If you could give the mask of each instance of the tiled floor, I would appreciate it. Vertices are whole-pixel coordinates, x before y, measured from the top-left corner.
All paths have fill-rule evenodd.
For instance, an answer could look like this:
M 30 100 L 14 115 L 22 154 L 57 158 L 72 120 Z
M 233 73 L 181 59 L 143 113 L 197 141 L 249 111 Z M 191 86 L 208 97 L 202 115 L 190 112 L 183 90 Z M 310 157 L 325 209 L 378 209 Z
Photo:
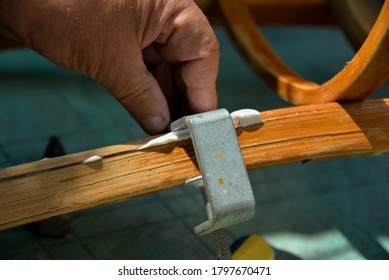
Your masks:
M 260 234 L 274 247 L 278 249 L 278 258 L 325 259 L 389 259 L 389 161 L 387 157 L 371 157 L 313 162 L 261 169 L 249 172 L 256 197 L 257 205 L 256 215 L 252 220 L 228 230 L 231 240 L 253 233 Z M 41 159 L 50 136 L 57 135 L 69 153 L 135 140 L 146 136 L 137 125 L 106 91 L 88 78 L 57 67 L 31 51 L 20 50 L 0 53 L 0 168 Z M 215 245 L 210 237 L 196 237 L 192 228 L 205 220 L 201 196 L 198 191 L 182 187 L 153 195 L 72 214 L 71 232 L 65 237 L 56 239 L 38 237 L 28 225 L 0 232 L 0 259 L 215 259 Z M 323 28 L 265 28 L 265 33 L 287 62 L 304 76 L 317 82 L 323 82 L 341 69 L 352 56 L 353 51 L 339 30 Z M 282 101 L 249 70 L 232 45 L 223 29 L 216 29 L 221 43 L 221 63 L 218 87 L 220 106 L 231 111 L 247 107 L 262 110 L 291 106 Z M 383 97 L 389 93 L 389 87 L 385 86 L 373 97 Z

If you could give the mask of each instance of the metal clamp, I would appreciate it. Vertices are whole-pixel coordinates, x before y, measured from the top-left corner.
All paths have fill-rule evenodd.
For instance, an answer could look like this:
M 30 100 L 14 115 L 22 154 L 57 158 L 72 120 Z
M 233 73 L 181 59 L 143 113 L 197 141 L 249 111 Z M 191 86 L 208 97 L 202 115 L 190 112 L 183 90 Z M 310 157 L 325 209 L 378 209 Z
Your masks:
M 206 206 L 209 218 L 207 221 L 195 227 L 196 234 L 201 235 L 212 233 L 220 229 L 234 225 L 247 220 L 253 216 L 255 211 L 255 201 L 246 169 L 241 152 L 232 120 L 227 110 L 223 109 L 189 116 L 182 118 L 172 123 L 170 129 L 174 131 L 187 128 L 191 136 L 203 181 L 206 200 Z

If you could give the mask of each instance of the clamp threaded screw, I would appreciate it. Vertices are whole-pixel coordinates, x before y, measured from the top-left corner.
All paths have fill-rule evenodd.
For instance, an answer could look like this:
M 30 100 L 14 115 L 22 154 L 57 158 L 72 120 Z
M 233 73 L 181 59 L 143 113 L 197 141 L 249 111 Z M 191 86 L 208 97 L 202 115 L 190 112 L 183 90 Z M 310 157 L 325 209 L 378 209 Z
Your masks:
M 224 228 L 220 229 L 219 229 L 212 232 L 213 237 L 216 243 L 217 254 L 219 260 L 232 260 L 232 256 L 230 248 L 228 241 L 228 237 L 226 232 Z M 212 213 L 207 193 L 205 187 L 202 187 L 201 190 L 208 218 L 209 219 L 213 218 L 212 217 Z

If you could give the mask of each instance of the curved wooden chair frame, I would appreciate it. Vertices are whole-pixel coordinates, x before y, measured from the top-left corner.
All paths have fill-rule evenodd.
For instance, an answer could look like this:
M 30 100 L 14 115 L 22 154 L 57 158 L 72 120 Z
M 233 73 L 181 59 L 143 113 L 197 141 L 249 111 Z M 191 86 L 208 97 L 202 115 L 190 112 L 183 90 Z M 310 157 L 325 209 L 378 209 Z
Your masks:
M 151 139 L 145 139 L 139 141 L 43 160 L 0 170 L 0 230 L 63 214 L 165 190 L 182 185 L 189 179 L 200 175 L 195 156 L 193 146 L 190 139 L 149 148 L 142 150 L 136 150 Z M 389 154 L 389 99 L 340 103 L 336 102 L 292 107 L 263 112 L 260 114 L 265 123 L 237 129 L 237 133 L 244 160 L 248 169 L 316 159 L 322 159 L 351 156 L 382 155 Z M 102 160 L 86 164 L 81 161 L 94 155 L 102 156 Z
M 329 102 L 339 100 L 357 100 L 366 98 L 381 86 L 389 77 L 389 69 L 388 65 L 389 59 L 389 0 L 385 1 L 377 20 L 365 42 L 347 66 L 330 80 L 321 85 L 305 79 L 292 70 L 275 52 L 260 31 L 254 17 L 250 11 L 250 5 L 254 5 L 256 1 L 222 0 L 218 0 L 225 23 L 234 41 L 251 68 L 265 80 L 284 100 L 297 104 L 308 104 Z

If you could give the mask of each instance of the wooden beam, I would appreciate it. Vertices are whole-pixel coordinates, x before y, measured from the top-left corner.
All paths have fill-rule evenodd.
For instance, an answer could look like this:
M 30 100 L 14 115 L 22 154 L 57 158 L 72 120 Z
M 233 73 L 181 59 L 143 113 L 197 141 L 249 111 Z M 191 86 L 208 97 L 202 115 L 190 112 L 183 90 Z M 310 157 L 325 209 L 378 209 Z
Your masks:
M 188 179 L 199 175 L 199 172 L 191 141 L 186 140 L 141 150 L 136 149 L 150 139 L 146 139 L 137 142 L 107 147 L 57 158 L 43 160 L 0 170 L 0 230 L 63 214 L 104 204 L 149 194 L 182 185 Z M 246 165 L 250 169 L 314 159 L 320 159 L 349 156 L 389 154 L 389 99 L 378 100 L 344 103 L 332 103 L 292 107 L 263 112 L 261 116 L 265 120 L 264 124 L 237 129 L 238 138 Z M 80 162 L 94 154 L 103 157 L 102 161 L 86 164 Z

